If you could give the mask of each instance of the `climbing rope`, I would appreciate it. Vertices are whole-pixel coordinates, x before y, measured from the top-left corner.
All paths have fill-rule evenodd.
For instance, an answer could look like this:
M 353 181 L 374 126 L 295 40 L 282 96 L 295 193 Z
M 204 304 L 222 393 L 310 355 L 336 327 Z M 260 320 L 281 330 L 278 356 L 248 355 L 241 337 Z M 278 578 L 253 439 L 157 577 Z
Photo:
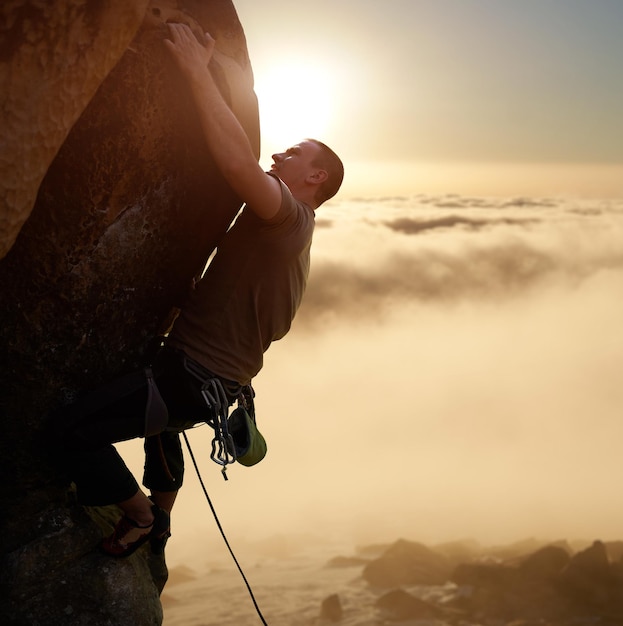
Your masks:
M 245 584 L 259 618 L 264 626 L 268 626 L 262 614 L 249 583 L 233 551 L 225 534 L 209 495 L 205 486 L 187 436 L 185 430 L 182 433 L 196 472 L 201 486 L 223 540 Z M 225 466 L 223 466 L 223 473 L 225 470 Z

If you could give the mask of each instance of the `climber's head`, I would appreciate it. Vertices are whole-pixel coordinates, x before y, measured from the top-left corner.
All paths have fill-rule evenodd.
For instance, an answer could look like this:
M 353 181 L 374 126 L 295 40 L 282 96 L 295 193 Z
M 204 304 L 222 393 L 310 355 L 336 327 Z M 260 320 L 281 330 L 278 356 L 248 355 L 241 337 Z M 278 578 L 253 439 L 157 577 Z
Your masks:
M 307 139 L 280 153 L 272 154 L 274 164 L 270 167 L 289 188 L 295 197 L 304 201 L 310 198 L 314 209 L 335 195 L 341 186 L 344 174 L 343 163 L 334 151 L 323 143 L 314 139 Z

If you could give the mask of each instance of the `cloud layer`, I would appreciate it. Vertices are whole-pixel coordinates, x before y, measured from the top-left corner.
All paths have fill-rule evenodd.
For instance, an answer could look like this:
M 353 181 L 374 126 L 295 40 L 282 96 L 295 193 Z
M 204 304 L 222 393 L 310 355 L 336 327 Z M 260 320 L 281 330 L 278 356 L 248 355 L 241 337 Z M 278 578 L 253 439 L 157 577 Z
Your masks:
M 474 298 L 480 300 L 527 296 L 530 291 L 555 284 L 573 286 L 602 271 L 623 268 L 623 205 L 615 202 L 586 202 L 519 198 L 508 200 L 446 196 L 440 197 L 361 199 L 338 205 L 325 215 L 316 236 L 312 274 L 305 301 L 300 313 L 302 324 L 328 315 L 343 316 L 347 319 L 376 316 L 395 306 L 433 302 L 450 303 Z
M 268 457 L 254 468 L 232 468 L 227 483 L 209 460 L 210 429 L 194 429 L 190 437 L 220 514 L 235 544 L 254 537 L 309 532 L 328 537 L 339 532 L 358 542 L 392 541 L 401 537 L 426 543 L 472 537 L 488 544 L 533 536 L 545 539 L 622 539 L 623 515 L 614 485 L 621 472 L 623 335 L 623 203 L 534 199 L 498 200 L 445 196 L 371 199 L 334 203 L 319 211 L 309 290 L 292 332 L 268 350 L 264 368 L 254 382 L 259 428 L 268 440 Z M 174 540 L 167 560 L 174 562 L 186 536 L 204 536 L 211 520 L 196 511 L 203 496 L 190 472 L 176 505 Z M 137 447 L 136 473 L 142 469 L 141 442 L 130 442 Z M 248 511 L 256 512 L 250 525 Z

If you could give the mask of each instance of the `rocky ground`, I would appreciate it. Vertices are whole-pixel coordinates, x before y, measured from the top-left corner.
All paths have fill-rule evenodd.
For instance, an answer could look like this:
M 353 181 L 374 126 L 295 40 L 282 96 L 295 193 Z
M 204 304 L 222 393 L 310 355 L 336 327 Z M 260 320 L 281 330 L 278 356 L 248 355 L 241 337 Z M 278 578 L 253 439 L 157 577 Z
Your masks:
M 363 549 L 351 557 L 337 557 L 328 564 L 332 567 L 362 566 L 362 576 L 377 592 L 375 604 L 380 620 L 378 624 L 403 621 L 460 625 L 565 626 L 573 624 L 596 624 L 612 626 L 623 624 L 623 542 L 604 543 L 598 540 L 588 546 L 578 547 L 563 541 L 544 545 L 532 540 L 498 548 L 483 548 L 472 542 L 449 543 L 430 548 L 417 542 L 401 540 L 387 546 L 373 546 Z M 340 595 L 335 594 L 326 598 L 321 607 L 321 622 L 339 622 L 343 617 Z

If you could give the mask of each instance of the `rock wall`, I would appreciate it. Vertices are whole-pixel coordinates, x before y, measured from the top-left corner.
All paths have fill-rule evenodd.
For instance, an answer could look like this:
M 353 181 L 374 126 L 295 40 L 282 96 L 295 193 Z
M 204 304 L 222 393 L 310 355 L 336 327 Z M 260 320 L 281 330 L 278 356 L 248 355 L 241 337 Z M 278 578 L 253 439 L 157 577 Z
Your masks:
M 0 494 L 2 517 L 0 580 L 2 586 L 0 621 L 13 624 L 159 624 L 162 616 L 158 595 L 166 579 L 165 563 L 142 550 L 128 560 L 116 561 L 98 554 L 94 547 L 115 516 L 107 509 L 86 511 L 72 503 L 68 486 L 49 458 L 53 455 L 46 430 L 48 413 L 80 390 L 136 368 L 173 307 L 179 302 L 241 205 L 216 170 L 203 144 L 191 97 L 163 45 L 168 20 L 187 22 L 199 35 L 208 30 L 217 40 L 217 53 L 211 67 L 223 94 L 240 120 L 259 156 L 259 125 L 253 79 L 243 31 L 231 0 L 166 0 L 149 2 L 74 0 L 45 3 L 12 0 L 0 6 L 0 79 L 2 88 L 0 178 L 0 243 L 7 255 L 0 261 L 0 415 L 3 431 L 0 446 L 0 467 L 5 477 Z
M 39 185 L 50 164 L 71 128 L 105 77 L 120 58 L 141 23 L 148 0 L 112 0 L 106 3 L 75 0 L 47 3 L 5 0 L 0 7 L 0 83 L 2 87 L 2 142 L 0 146 L 0 178 L 2 189 L 0 196 L 0 259 L 7 253 L 33 207 Z

